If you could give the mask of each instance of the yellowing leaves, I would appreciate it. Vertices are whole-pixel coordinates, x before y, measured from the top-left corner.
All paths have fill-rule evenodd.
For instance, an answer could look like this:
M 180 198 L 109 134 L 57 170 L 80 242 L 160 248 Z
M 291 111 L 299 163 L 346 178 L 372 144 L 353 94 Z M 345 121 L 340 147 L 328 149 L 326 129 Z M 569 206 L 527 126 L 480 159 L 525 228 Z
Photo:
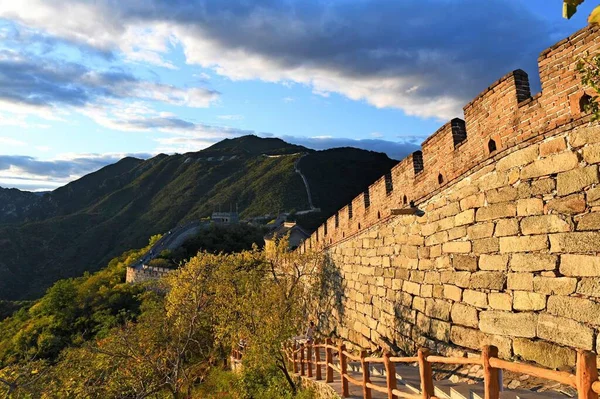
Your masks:
M 588 18 L 588 23 L 592 24 L 595 23 L 600 23 L 600 6 L 597 6 L 592 12 Z

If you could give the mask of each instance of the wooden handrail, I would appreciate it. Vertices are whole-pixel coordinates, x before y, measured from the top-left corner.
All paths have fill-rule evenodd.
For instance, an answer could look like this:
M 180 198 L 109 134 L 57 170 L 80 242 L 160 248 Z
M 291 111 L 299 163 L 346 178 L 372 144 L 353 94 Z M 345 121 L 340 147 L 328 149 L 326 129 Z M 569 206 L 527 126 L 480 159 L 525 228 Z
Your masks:
M 389 392 L 387 387 L 382 387 L 374 384 L 370 382 L 366 383 L 366 385 L 369 388 L 382 393 L 388 394 L 388 392 Z
M 358 380 L 352 377 L 347 374 L 344 374 L 344 379 L 350 382 L 354 385 L 361 386 L 363 385 L 363 381 L 362 380 Z
M 495 358 L 490 358 L 489 362 L 492 367 L 523 374 L 555 381 L 572 387 L 577 388 L 576 380 L 575 376 L 570 373 L 545 369 L 523 363 L 511 362 Z
M 322 379 L 321 366 L 325 367 L 325 381 L 331 383 L 334 379 L 334 370 L 341 375 L 342 397 L 347 398 L 349 394 L 348 383 L 363 387 L 363 398 L 370 399 L 372 390 L 387 394 L 389 399 L 407 398 L 412 399 L 435 399 L 431 363 L 466 365 L 482 365 L 484 374 L 484 389 L 486 399 L 498 399 L 502 390 L 501 369 L 557 382 L 577 389 L 579 399 L 598 399 L 600 392 L 600 383 L 596 361 L 597 357 L 593 352 L 578 350 L 577 357 L 576 375 L 566 372 L 547 369 L 524 363 L 507 361 L 498 358 L 498 349 L 493 346 L 483 346 L 481 357 L 449 357 L 430 355 L 427 349 L 419 349 L 417 357 L 393 357 L 388 353 L 384 353 L 382 358 L 367 356 L 363 350 L 359 357 L 347 351 L 344 343 L 334 346 L 332 340 L 328 338 L 325 343 L 301 344 L 298 350 L 295 341 L 292 348 L 284 345 L 284 352 L 288 360 L 293 364 L 294 372 L 298 374 L 298 364 L 300 364 L 299 374 L 305 376 L 305 365 L 308 365 L 308 376 L 312 376 L 312 365 L 316 366 L 316 380 Z M 418 363 L 421 380 L 421 394 L 405 393 L 397 389 L 395 363 L 414 363 Z M 383 363 L 386 371 L 386 387 L 373 384 L 370 379 L 370 363 Z M 362 380 L 357 379 L 348 374 L 348 359 L 361 362 L 362 370 Z M 333 350 L 339 353 L 339 366 L 333 363 Z M 233 349 L 232 358 L 241 360 L 241 352 Z M 325 349 L 325 361 L 321 360 L 320 348 Z M 299 351 L 301 359 L 296 359 Z M 315 348 L 313 361 L 312 352 Z
M 390 357 L 390 361 L 394 363 L 413 363 L 418 361 L 418 357 L 416 356 L 412 357 Z
M 366 361 L 370 363 L 384 363 L 384 359 L 382 358 L 366 357 L 365 360 Z
M 316 348 L 315 349 L 314 353 L 315 355 L 315 359 L 314 363 L 316 368 L 316 380 L 322 380 L 321 366 L 323 362 L 320 361 L 320 351 L 321 345 L 316 344 L 312 346 Z
M 366 385 L 371 382 L 370 380 L 370 376 L 369 363 L 365 359 L 367 358 L 365 349 L 360 353 L 361 365 L 363 372 L 363 379 L 362 383 L 363 391 L 363 399 L 371 399 L 371 388 Z
M 597 393 L 600 393 L 600 381 L 595 381 L 592 385 L 592 390 Z
M 355 361 L 359 361 L 361 360 L 360 356 L 353 355 L 353 354 L 346 351 L 344 351 L 344 355 L 348 358 Z
M 427 361 L 431 363 L 454 364 L 461 364 L 470 365 L 468 364 L 477 365 L 482 365 L 482 358 L 475 358 L 453 357 L 444 357 L 431 355 L 427 357 Z

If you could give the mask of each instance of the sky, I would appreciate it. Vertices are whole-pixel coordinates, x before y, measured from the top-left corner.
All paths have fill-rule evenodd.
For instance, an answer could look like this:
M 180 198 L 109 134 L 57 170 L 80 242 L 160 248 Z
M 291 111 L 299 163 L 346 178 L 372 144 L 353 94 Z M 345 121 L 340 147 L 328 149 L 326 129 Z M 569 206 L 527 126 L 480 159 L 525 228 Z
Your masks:
M 536 59 L 541 51 L 586 25 L 587 16 L 598 1 L 587 0 L 571 20 L 561 18 L 562 0 L 224 0 L 22 0 L 16 1 L 0 0 L 0 186 L 34 191 L 52 190 L 128 155 L 146 159 L 157 154 L 195 152 L 223 139 L 249 134 L 277 138 L 316 149 L 349 146 L 384 152 L 397 160 L 416 150 L 424 139 L 453 117 L 462 117 L 462 107 L 494 81 L 518 67 L 529 73 L 533 93 L 540 90 Z

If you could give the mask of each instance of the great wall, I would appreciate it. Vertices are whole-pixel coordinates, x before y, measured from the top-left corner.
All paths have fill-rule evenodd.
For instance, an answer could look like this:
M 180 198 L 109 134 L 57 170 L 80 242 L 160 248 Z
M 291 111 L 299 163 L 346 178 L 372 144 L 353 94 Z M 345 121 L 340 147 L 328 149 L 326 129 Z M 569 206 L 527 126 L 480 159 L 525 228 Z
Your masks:
M 577 56 L 600 51 L 600 26 L 589 26 L 541 53 L 538 60 L 542 91 L 531 97 L 527 73 L 519 70 L 507 74 L 464 107 L 464 120 L 454 119 L 443 126 L 422 144 L 422 150 L 412 154 L 320 226 L 299 250 L 324 250 L 340 275 L 340 291 L 333 312 L 320 314 L 320 323 L 331 326 L 340 338 L 367 349 L 397 348 L 413 354 L 417 347 L 429 347 L 438 353 L 450 355 L 478 351 L 484 343 L 498 346 L 500 358 L 529 360 L 551 368 L 571 368 L 575 363 L 577 348 L 600 351 L 600 285 L 600 127 L 582 110 L 588 99 L 575 67 Z

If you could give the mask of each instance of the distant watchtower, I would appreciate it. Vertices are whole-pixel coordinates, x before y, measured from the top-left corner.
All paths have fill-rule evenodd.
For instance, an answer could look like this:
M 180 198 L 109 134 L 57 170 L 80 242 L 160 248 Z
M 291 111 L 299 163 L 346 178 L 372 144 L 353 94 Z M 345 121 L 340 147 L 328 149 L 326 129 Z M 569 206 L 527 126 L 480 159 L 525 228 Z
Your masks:
M 239 217 L 237 212 L 213 212 L 211 218 L 212 221 L 219 224 L 235 224 L 239 223 Z

